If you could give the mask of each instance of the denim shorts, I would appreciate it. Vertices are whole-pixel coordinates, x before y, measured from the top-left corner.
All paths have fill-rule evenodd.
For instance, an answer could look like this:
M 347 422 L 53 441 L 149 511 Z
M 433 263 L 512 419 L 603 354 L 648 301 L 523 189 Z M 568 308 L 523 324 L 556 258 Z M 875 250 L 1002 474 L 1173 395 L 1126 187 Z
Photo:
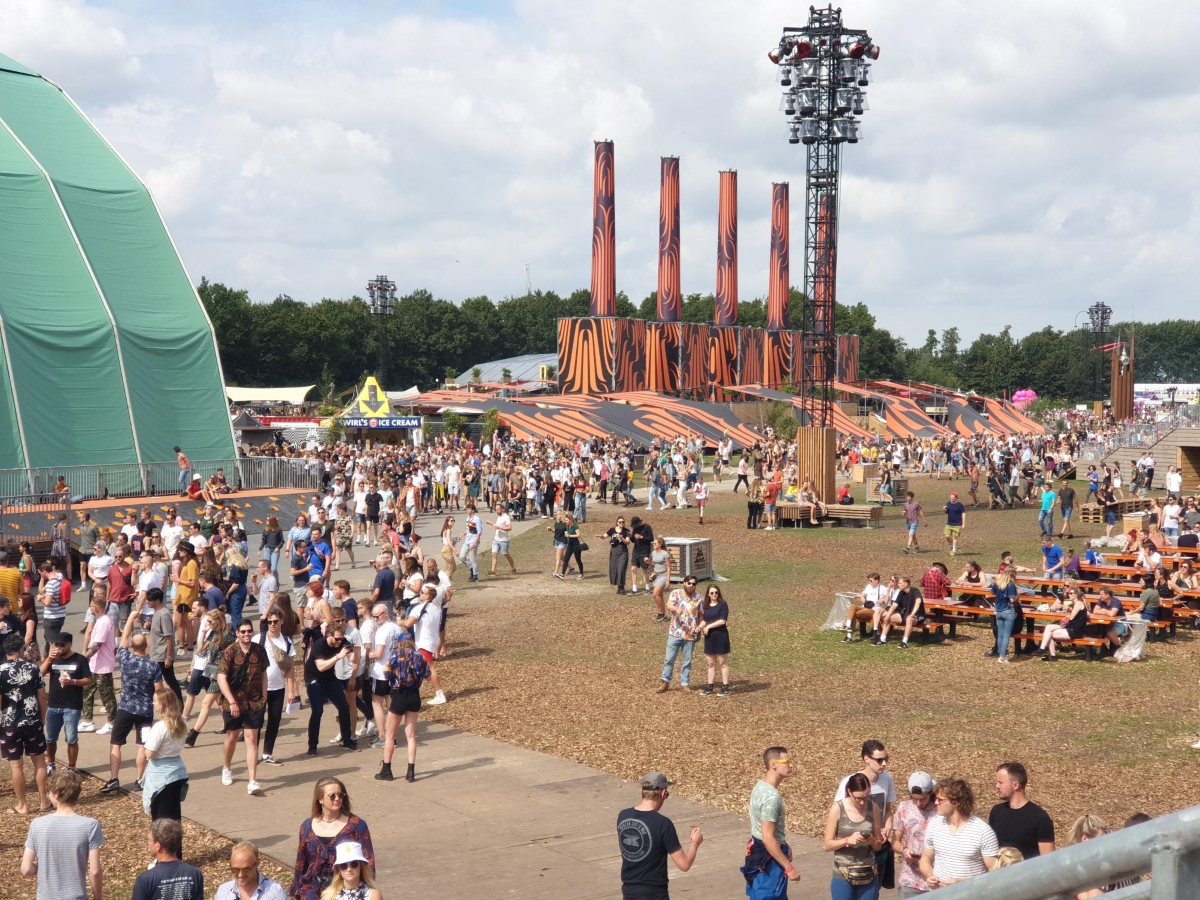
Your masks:
M 509 555 L 509 542 L 505 541 L 493 540 L 491 548 L 492 555 Z
M 918 522 L 907 523 L 907 528 L 908 534 L 914 536 L 917 534 L 918 526 Z
M 557 549 L 563 549 L 567 548 L 568 544 L 566 542 L 554 541 L 554 547 Z
M 48 708 L 46 713 L 45 730 L 45 736 L 48 743 L 57 742 L 60 730 L 65 730 L 65 739 L 67 744 L 78 744 L 78 726 L 81 716 L 81 710 L 61 708 Z

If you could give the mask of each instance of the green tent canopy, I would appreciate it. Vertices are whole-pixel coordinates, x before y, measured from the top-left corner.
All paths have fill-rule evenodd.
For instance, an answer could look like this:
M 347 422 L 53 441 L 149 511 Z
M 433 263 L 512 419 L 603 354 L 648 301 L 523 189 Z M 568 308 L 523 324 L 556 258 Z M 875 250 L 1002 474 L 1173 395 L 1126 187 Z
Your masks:
M 150 192 L 67 95 L 55 84 L 0 54 L 0 469 L 172 461 L 176 444 L 194 460 L 233 458 L 234 446 L 214 332 Z

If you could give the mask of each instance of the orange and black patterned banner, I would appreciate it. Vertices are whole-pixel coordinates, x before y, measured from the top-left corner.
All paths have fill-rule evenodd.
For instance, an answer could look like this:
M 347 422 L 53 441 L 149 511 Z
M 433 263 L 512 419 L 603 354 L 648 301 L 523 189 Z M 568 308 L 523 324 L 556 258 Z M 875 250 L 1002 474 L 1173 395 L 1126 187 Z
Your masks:
M 613 382 L 615 391 L 641 391 L 646 389 L 647 367 L 646 363 L 647 343 L 647 324 L 643 319 L 623 318 L 613 319 L 615 326 L 614 357 L 613 366 L 614 375 Z
M 784 330 L 789 328 L 790 278 L 789 270 L 790 240 L 789 206 L 789 183 L 774 183 L 772 189 L 770 251 L 770 263 L 767 311 L 767 328 L 773 330 Z
M 738 312 L 737 209 L 737 171 L 720 171 L 718 228 L 715 325 L 737 326 Z
M 657 315 L 660 322 L 679 322 L 681 313 L 680 237 L 679 175 L 679 159 L 675 157 L 662 157 L 661 162 L 660 213 L 657 301 Z
M 615 175 L 614 146 L 611 141 L 596 141 L 595 146 L 594 203 L 590 316 L 616 316 L 615 265 Z
M 816 263 L 812 302 L 813 314 L 813 330 L 818 333 L 828 333 L 834 328 L 834 313 L 836 298 L 836 265 L 837 211 L 835 199 L 832 195 L 824 194 L 819 201 L 818 222 L 816 241 Z
M 837 380 L 844 382 L 858 382 L 859 354 L 859 335 L 838 334 L 837 339 Z
M 760 384 L 763 380 L 763 366 L 765 358 L 765 331 L 759 328 L 743 327 L 739 329 L 739 357 L 738 384 Z
M 716 387 L 726 387 L 736 385 L 738 370 L 739 340 L 738 328 L 726 326 L 709 326 L 708 331 L 708 375 L 710 384 Z
M 651 322 L 646 324 L 646 390 L 674 395 L 679 389 L 680 323 Z
M 769 331 L 765 331 L 765 356 L 763 370 L 763 383 L 770 387 L 776 387 L 789 383 L 791 379 L 793 333 L 789 331 Z
M 679 391 L 707 388 L 709 384 L 708 369 L 708 326 L 703 324 L 680 322 Z
M 803 332 L 796 331 L 792 333 L 792 349 L 790 369 L 790 379 L 792 384 L 799 386 L 804 383 L 804 363 L 806 350 Z
M 558 376 L 559 390 L 564 393 L 606 393 L 612 391 L 616 320 L 609 318 L 563 318 L 558 320 Z

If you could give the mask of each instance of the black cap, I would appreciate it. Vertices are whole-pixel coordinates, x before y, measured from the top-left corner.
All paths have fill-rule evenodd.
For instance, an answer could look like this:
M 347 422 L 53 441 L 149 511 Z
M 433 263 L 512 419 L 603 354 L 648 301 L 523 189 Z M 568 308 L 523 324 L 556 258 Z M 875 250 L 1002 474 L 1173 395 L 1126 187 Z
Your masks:
M 49 631 L 46 636 L 47 642 L 51 644 L 72 644 L 73 638 L 70 632 L 60 628 L 53 631 Z

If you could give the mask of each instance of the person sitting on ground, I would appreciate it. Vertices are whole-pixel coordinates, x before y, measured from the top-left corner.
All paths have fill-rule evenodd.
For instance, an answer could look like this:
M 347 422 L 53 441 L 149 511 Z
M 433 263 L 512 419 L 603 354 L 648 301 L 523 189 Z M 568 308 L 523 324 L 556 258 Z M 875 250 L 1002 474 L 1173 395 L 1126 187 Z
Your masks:
M 843 484 L 838 492 L 837 501 L 839 505 L 851 505 L 855 502 L 851 492 L 851 486 L 848 484 Z
M 227 494 L 234 493 L 235 489 L 229 485 L 228 481 L 223 468 L 219 468 L 213 478 L 218 488 L 219 494 Z

